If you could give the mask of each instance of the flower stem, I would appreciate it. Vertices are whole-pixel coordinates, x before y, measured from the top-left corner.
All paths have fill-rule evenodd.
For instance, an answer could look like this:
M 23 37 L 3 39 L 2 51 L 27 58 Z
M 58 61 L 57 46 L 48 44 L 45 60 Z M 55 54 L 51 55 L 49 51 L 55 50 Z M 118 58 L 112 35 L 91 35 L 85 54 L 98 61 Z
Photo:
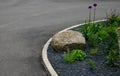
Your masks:
M 91 8 L 89 11 L 89 24 L 91 21 Z
M 94 7 L 94 16 L 93 21 L 95 21 L 96 13 L 96 7 Z

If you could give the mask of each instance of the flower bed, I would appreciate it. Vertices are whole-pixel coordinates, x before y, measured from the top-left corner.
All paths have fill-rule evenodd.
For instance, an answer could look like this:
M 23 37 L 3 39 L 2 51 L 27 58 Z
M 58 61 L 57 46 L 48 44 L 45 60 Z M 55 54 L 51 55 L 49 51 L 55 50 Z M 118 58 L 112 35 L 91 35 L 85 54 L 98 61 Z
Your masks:
M 109 65 L 108 66 L 107 56 L 108 56 L 105 52 L 105 50 L 107 46 L 107 44 L 106 46 L 107 42 L 109 42 L 109 39 L 107 39 L 104 44 L 100 43 L 97 48 L 98 49 L 99 47 L 99 49 L 96 53 L 95 50 L 93 47 L 94 46 L 89 45 L 88 41 L 84 49 L 82 50 L 87 54 L 87 58 L 86 56 L 85 60 L 81 61 L 75 61 L 74 63 L 70 64 L 65 63 L 64 59 L 63 58 L 63 54 L 65 53 L 61 52 L 55 52 L 51 46 L 49 46 L 48 51 L 48 57 L 53 67 L 58 74 L 60 76 L 119 76 L 120 74 L 120 64 L 119 60 L 118 62 L 115 62 L 115 66 Z M 118 50 L 118 44 L 117 44 L 116 44 L 114 48 L 116 48 L 113 50 Z M 72 29 L 73 30 L 79 31 L 79 27 Z M 90 49 L 93 49 L 93 51 L 90 51 Z M 105 21 L 104 23 L 106 23 Z M 117 43 L 117 40 L 116 42 Z
M 118 42 L 118 35 L 116 31 L 119 26 L 120 28 L 120 16 L 115 12 L 113 12 L 109 15 L 111 16 L 108 16 L 106 21 L 99 22 L 95 23 L 91 23 L 91 16 L 89 16 L 89 21 L 85 24 L 82 26 L 77 27 L 70 30 L 74 30 L 82 33 L 84 36 L 86 40 L 86 44 L 84 48 L 85 49 L 75 49 L 64 52 L 57 52 L 53 49 L 50 44 L 47 51 L 49 61 L 50 61 L 53 67 L 58 74 L 60 76 L 119 76 L 120 74 L 120 48 Z M 95 9 L 94 10 L 94 19 L 92 20 L 95 20 L 95 12 L 97 4 L 94 4 Z M 89 10 L 89 15 L 91 15 L 91 6 L 89 6 L 90 12 Z

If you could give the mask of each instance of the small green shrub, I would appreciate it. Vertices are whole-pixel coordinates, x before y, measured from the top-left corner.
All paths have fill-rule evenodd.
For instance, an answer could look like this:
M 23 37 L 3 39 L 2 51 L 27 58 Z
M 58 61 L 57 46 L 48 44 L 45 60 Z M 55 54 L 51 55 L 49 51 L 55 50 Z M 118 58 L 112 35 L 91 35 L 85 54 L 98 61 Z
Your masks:
M 119 40 L 120 38 L 120 28 L 119 26 L 116 30 L 117 36 Z
M 105 30 L 100 30 L 98 33 L 98 39 L 102 42 L 104 42 L 109 35 L 108 34 Z
M 90 68 L 90 69 L 94 69 L 95 68 L 95 64 L 93 60 L 90 59 L 88 63 Z
M 73 63 L 75 61 L 74 57 L 70 51 L 66 51 L 68 52 L 64 52 L 63 57 L 64 61 L 67 63 Z
M 107 15 L 107 23 L 108 21 L 109 25 L 114 24 L 114 22 L 115 22 L 119 23 L 120 21 L 120 16 L 119 12 L 115 11 L 117 10 L 113 10 L 109 13 L 107 13 L 106 17 Z
M 98 48 L 95 48 L 90 50 L 90 54 L 94 56 L 95 55 L 97 54 L 98 50 Z
M 103 25 L 99 23 L 93 24 L 95 23 L 89 23 L 85 25 L 86 26 L 81 27 L 81 30 L 86 39 L 87 41 L 88 39 L 89 44 L 93 47 L 95 47 L 97 44 L 98 39 L 98 35 L 97 32 L 102 29 Z
M 116 41 L 113 40 L 115 39 L 112 39 L 108 42 L 107 49 L 108 50 L 116 49 Z
M 85 25 L 81 27 L 81 30 L 83 34 L 86 38 L 87 40 L 88 38 L 91 34 L 95 34 L 100 30 L 102 29 L 103 25 L 104 24 L 97 23 L 93 24 L 95 23 L 86 23 Z
M 110 50 L 107 56 L 107 63 L 111 66 L 115 66 L 117 64 L 115 64 L 119 57 L 118 56 L 118 51 L 116 50 Z
M 115 28 L 119 27 L 119 23 L 117 21 L 115 22 L 114 22 L 110 25 L 113 27 L 117 27 Z M 120 21 L 119 20 L 119 22 L 120 22 Z
M 86 53 L 84 51 L 80 50 L 73 50 L 72 53 L 74 56 L 75 60 L 77 60 L 81 61 L 85 59 L 86 55 Z
M 91 47 L 95 47 L 99 45 L 97 44 L 99 39 L 101 43 L 102 41 L 102 43 L 106 41 L 105 40 L 109 39 L 110 38 L 107 48 L 108 50 L 111 49 L 115 48 L 117 39 L 117 32 L 116 34 L 117 23 L 113 26 L 108 26 L 101 23 L 102 24 L 98 23 L 94 24 L 93 23 L 89 23 L 87 24 L 81 28 L 81 30 L 83 33 L 83 34 L 85 37 L 87 41 Z
M 88 41 L 90 46 L 92 47 L 96 47 L 97 46 L 97 42 L 98 38 L 97 34 L 95 34 L 89 33 Z
M 80 50 L 73 50 L 70 52 L 71 51 L 64 52 L 63 57 L 64 61 L 67 63 L 72 63 L 76 60 L 77 60 L 81 61 L 85 59 L 86 55 L 86 53 L 84 51 Z
M 117 37 L 116 28 L 112 27 L 107 28 L 110 30 L 106 31 L 110 34 L 109 35 L 112 39 L 116 39 Z
M 87 25 L 84 25 L 83 27 L 82 25 L 80 29 L 86 39 L 87 39 L 87 35 L 88 31 L 87 29 Z

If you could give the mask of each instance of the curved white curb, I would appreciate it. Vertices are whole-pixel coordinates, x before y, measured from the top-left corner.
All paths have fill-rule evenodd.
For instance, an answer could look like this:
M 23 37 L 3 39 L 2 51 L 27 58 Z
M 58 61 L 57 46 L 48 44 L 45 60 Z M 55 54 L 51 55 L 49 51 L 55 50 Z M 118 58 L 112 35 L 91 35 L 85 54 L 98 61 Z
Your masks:
M 58 76 L 58 75 L 54 69 L 53 68 L 51 64 L 48 59 L 47 52 L 48 47 L 52 39 L 51 37 L 46 43 L 43 48 L 42 52 L 42 56 L 43 62 L 47 70 L 50 74 L 52 76 Z M 82 23 L 82 24 L 75 25 L 71 27 L 65 29 L 59 32 L 58 33 L 71 29 L 85 24 L 86 23 Z M 106 21 L 106 19 L 102 20 L 98 20 L 90 23 L 102 22 L 100 21 Z

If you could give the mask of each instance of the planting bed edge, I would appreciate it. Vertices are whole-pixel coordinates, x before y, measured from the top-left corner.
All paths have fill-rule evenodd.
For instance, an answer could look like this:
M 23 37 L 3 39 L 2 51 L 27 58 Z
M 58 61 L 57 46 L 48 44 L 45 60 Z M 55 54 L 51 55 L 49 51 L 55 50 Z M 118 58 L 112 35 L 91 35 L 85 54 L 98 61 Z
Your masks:
M 57 72 L 55 71 L 50 62 L 47 55 L 47 50 L 50 43 L 52 39 L 51 37 L 46 43 L 43 48 L 42 51 L 42 56 L 43 64 L 46 69 L 46 70 L 49 74 L 51 76 L 58 76 Z M 58 33 L 71 29 L 78 27 L 85 24 L 86 23 L 82 23 L 82 24 L 75 25 L 71 27 L 65 29 L 59 32 Z M 101 20 L 99 20 L 91 22 L 91 23 L 95 23 L 105 21 L 107 20 L 105 19 Z

